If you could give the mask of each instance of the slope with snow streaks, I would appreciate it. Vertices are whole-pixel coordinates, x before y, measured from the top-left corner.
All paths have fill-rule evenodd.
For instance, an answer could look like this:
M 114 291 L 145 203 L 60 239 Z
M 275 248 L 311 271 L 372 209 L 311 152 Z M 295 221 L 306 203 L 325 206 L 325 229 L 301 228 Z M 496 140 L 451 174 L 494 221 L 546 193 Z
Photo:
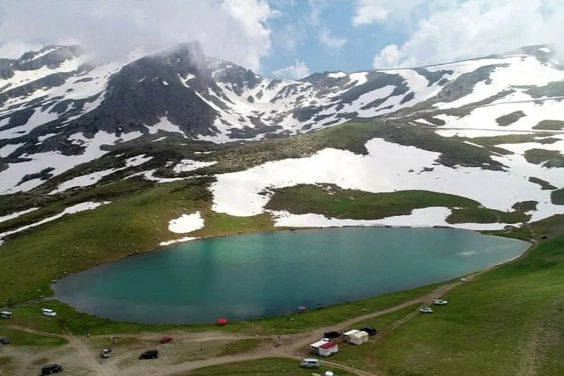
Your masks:
M 95 209 L 100 206 L 105 205 L 111 203 L 106 201 L 107 202 L 83 202 L 66 208 L 60 213 L 56 215 L 42 219 L 42 220 L 23 226 L 14 230 L 11 230 L 6 232 L 0 233 L 0 247 L 4 241 L 3 239 L 7 236 L 13 235 L 21 232 L 41 225 L 58 219 L 66 215 L 78 213 L 82 211 L 91 210 Z

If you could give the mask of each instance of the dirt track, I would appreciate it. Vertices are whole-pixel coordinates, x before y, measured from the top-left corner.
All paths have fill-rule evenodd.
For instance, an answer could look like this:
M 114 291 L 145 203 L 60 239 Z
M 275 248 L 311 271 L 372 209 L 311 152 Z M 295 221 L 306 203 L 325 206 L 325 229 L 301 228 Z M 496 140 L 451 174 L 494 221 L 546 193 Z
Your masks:
M 69 333 L 60 335 L 14 326 L 12 328 L 40 335 L 64 338 L 70 343 L 62 348 L 44 351 L 34 357 L 29 351 L 12 348 L 6 355 L 13 356 L 16 360 L 18 375 L 36 375 L 40 360 L 59 363 L 78 371 L 81 376 L 111 376 L 115 375 L 132 376 L 151 376 L 157 374 L 164 376 L 176 375 L 205 367 L 272 357 L 279 357 L 299 360 L 303 358 L 309 344 L 322 338 L 324 332 L 331 330 L 343 331 L 359 322 L 403 309 L 416 304 L 428 304 L 434 299 L 442 296 L 463 282 L 455 282 L 438 287 L 428 294 L 387 309 L 367 314 L 327 327 L 320 328 L 306 334 L 287 335 L 282 338 L 279 345 L 275 346 L 275 341 L 268 341 L 271 337 L 238 336 L 234 334 L 219 332 L 187 333 L 183 332 L 173 334 L 175 341 L 186 340 L 201 342 L 216 340 L 233 340 L 253 338 L 261 338 L 266 342 L 253 351 L 234 355 L 214 357 L 171 364 L 164 363 L 161 359 L 154 361 L 137 361 L 139 349 L 120 349 L 119 353 L 109 359 L 100 359 L 98 350 L 89 343 L 92 339 L 110 336 L 77 337 Z M 361 376 L 375 376 L 369 373 L 323 359 L 323 364 Z M 410 314 L 381 332 L 382 337 L 416 315 Z M 160 337 L 156 334 L 142 333 L 128 337 L 154 342 Z M 468 281 L 480 273 L 467 277 Z

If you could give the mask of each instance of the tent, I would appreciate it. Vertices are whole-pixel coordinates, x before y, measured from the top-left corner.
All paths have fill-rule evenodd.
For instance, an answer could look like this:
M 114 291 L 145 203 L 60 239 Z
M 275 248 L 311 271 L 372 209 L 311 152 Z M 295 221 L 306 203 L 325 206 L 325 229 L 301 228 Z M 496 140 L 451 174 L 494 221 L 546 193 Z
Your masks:
M 356 345 L 360 345 L 369 341 L 369 336 L 367 332 L 361 331 L 359 331 L 349 336 L 349 343 Z

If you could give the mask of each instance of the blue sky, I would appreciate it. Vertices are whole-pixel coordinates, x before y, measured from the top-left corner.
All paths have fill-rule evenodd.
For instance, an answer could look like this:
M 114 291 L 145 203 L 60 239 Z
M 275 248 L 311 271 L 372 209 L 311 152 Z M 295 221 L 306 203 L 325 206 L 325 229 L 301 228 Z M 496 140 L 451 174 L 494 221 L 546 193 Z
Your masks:
M 87 46 L 101 59 L 120 59 L 135 48 L 143 47 L 150 52 L 169 47 L 175 44 L 197 40 L 201 42 L 206 54 L 234 62 L 263 75 L 298 79 L 315 72 L 332 71 L 353 71 L 429 65 L 505 52 L 527 45 L 545 43 L 556 43 L 556 49 L 564 50 L 564 0 L 87 0 L 1 0 L 0 5 L 0 57 L 18 57 L 27 50 L 39 49 L 42 45 L 75 43 Z
M 401 43 L 406 37 L 401 31 L 390 28 L 384 25 L 370 24 L 357 27 L 353 26 L 352 20 L 355 14 L 357 3 L 352 1 L 312 2 L 304 1 L 287 2 L 286 6 L 275 8 L 280 10 L 282 14 L 271 21 L 272 36 L 274 53 L 264 59 L 263 68 L 264 72 L 271 72 L 294 64 L 298 61 L 305 62 L 311 72 L 335 71 L 339 70 L 352 71 L 371 69 L 375 53 L 391 43 Z

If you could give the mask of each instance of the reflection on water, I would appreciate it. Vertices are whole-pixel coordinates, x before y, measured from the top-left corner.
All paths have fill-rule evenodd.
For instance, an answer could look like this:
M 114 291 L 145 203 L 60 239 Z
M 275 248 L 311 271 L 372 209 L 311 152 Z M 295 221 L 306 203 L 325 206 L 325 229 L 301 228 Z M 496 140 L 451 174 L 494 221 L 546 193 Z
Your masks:
M 254 318 L 293 312 L 301 305 L 312 307 L 354 300 L 447 280 L 515 258 L 522 254 L 530 244 L 516 240 L 482 235 L 472 231 L 448 229 L 370 228 L 345 228 L 290 232 L 283 232 L 216 238 L 176 245 L 169 249 L 140 255 L 97 267 L 60 280 L 55 287 L 55 298 L 74 306 L 81 311 L 116 320 L 152 323 L 187 323 L 214 322 L 219 316 L 234 320 Z

